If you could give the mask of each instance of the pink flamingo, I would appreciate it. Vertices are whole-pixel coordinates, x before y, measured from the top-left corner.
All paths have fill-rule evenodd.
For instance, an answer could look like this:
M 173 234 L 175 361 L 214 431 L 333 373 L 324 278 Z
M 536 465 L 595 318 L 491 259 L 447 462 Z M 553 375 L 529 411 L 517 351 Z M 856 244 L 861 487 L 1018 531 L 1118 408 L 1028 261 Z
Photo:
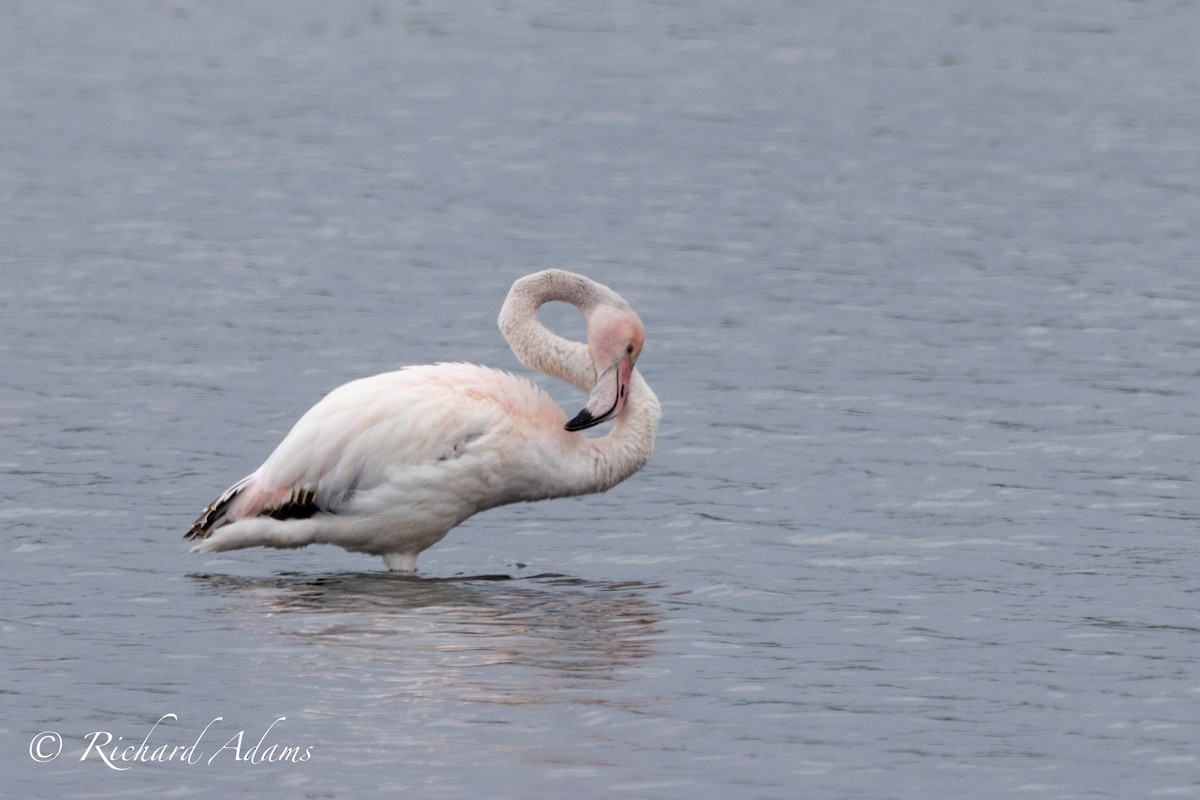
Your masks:
M 500 312 L 499 326 L 515 355 L 528 367 L 561 379 L 591 394 L 583 410 L 570 421 L 546 393 L 525 378 L 482 366 L 455 362 L 416 366 L 352 381 L 334 390 L 304 414 L 260 468 L 228 489 L 204 510 L 183 538 L 198 541 L 190 552 L 216 552 L 255 546 L 291 548 L 317 543 L 336 544 L 350 551 L 382 555 L 389 570 L 415 572 L 418 554 L 443 538 L 451 529 L 478 512 L 504 504 L 606 491 L 641 468 L 650 456 L 661 411 L 657 398 L 635 368 L 644 340 L 644 326 L 629 304 L 612 290 L 585 277 L 561 270 L 546 270 L 515 281 Z M 564 339 L 541 325 L 536 316 L 541 304 L 562 300 L 576 305 L 585 315 L 588 345 Z M 609 420 L 616 421 L 608 435 L 592 439 L 578 432 Z

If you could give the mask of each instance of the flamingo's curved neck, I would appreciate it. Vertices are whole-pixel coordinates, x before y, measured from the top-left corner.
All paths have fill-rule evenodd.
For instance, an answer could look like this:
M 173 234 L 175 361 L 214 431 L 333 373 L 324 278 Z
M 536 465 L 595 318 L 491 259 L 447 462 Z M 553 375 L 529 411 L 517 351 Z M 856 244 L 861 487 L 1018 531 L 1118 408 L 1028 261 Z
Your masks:
M 625 302 L 612 291 L 581 276 L 560 270 L 548 270 L 519 279 L 514 283 L 501 309 L 498 326 L 517 358 L 528 367 L 560 379 L 586 392 L 590 392 L 596 382 L 597 376 L 587 345 L 566 339 L 554 333 L 541 324 L 537 316 L 538 309 L 547 302 L 562 301 L 575 305 L 587 317 L 600 305 L 605 303 L 626 306 Z
M 561 270 L 548 270 L 516 280 L 506 299 L 499 316 L 499 327 L 517 358 L 528 367 L 560 379 L 586 392 L 593 390 L 598 376 L 588 346 L 559 336 L 543 326 L 536 317 L 540 306 L 550 301 L 565 301 L 578 307 L 587 319 L 602 305 L 628 311 L 629 305 L 612 290 L 587 278 Z M 636 368 L 631 377 L 628 400 L 611 433 L 593 440 L 577 434 L 568 434 L 591 455 L 574 461 L 582 473 L 570 476 L 564 494 L 575 494 L 602 491 L 620 482 L 643 466 L 651 454 L 661 413 L 659 402 Z

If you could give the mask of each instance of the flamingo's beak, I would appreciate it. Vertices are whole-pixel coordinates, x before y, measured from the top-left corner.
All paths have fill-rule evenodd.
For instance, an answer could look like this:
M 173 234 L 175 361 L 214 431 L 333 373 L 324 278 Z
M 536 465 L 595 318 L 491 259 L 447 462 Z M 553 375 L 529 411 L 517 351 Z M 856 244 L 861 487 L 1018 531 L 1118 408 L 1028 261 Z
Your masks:
M 602 423 L 615 417 L 624 406 L 627 400 L 630 381 L 633 369 L 633 359 L 626 354 L 619 362 L 601 374 L 591 393 L 585 406 L 577 415 L 564 426 L 566 431 L 580 431 Z

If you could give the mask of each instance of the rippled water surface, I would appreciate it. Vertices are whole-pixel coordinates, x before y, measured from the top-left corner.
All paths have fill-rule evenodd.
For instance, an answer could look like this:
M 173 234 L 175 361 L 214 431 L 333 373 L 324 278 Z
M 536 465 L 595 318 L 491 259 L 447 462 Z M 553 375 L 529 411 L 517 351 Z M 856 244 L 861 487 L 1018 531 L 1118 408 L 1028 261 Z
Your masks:
M 1196 442 L 1200 427 L 1200 7 L 1193 2 L 637 3 L 136 3 L 10 3 L 0 10 L 0 529 L 0 772 L 12 797 L 223 796 L 497 798 L 1111 798 L 1200 796 L 1200 616 Z M 205 502 L 260 462 L 303 410 L 341 381 L 409 363 L 465 359 L 520 370 L 494 325 L 501 300 L 515 277 L 553 265 L 581 270 L 621 291 L 648 324 L 641 369 L 664 405 L 653 463 L 609 494 L 491 510 L 423 554 L 418 577 L 387 575 L 380 560 L 327 548 L 190 556 L 179 536 Z M 572 413 L 582 397 L 544 381 Z

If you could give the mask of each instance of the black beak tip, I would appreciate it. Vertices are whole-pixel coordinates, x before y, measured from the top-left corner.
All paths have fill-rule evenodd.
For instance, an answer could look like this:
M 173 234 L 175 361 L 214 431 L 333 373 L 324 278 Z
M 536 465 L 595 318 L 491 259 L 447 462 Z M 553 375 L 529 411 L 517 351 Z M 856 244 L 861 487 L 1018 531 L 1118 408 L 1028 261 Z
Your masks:
M 578 413 L 576 417 L 566 423 L 564 427 L 566 431 L 573 432 L 583 430 L 597 424 L 600 420 L 594 418 L 592 414 L 585 408 Z

